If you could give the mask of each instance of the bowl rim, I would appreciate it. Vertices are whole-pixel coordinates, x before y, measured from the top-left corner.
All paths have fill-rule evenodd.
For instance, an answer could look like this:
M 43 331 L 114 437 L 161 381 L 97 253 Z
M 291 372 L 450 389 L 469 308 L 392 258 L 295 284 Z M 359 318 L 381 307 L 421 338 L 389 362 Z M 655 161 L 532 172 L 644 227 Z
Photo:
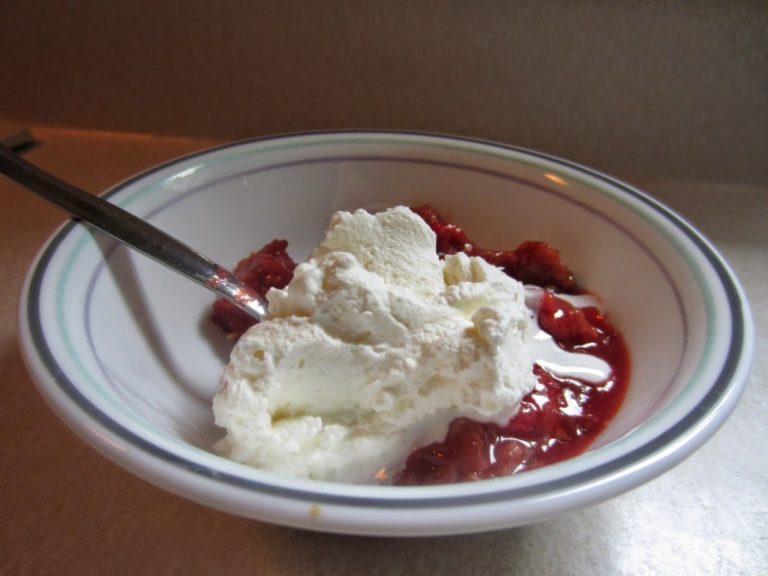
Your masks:
M 688 222 L 660 202 L 620 180 L 574 162 L 526 148 L 463 136 L 396 130 L 328 130 L 273 135 L 237 141 L 198 151 L 163 163 L 137 174 L 110 188 L 103 196 L 108 198 L 157 173 L 185 162 L 236 148 L 267 142 L 336 137 L 364 136 L 386 140 L 393 137 L 411 139 L 413 144 L 426 140 L 490 148 L 500 154 L 512 152 L 571 170 L 597 180 L 644 205 L 690 240 L 714 271 L 723 288 L 732 321 L 732 337 L 722 368 L 705 395 L 692 410 L 665 432 L 619 458 L 570 475 L 543 482 L 506 487 L 493 480 L 483 481 L 484 489 L 471 493 L 451 487 L 384 487 L 340 492 L 334 488 L 348 485 L 313 481 L 295 482 L 260 474 L 247 467 L 243 474 L 227 460 L 225 470 L 205 467 L 156 445 L 111 419 L 88 400 L 58 365 L 46 341 L 37 304 L 47 267 L 60 245 L 80 225 L 73 220 L 63 224 L 42 247 L 26 278 L 19 309 L 19 328 L 24 359 L 39 389 L 55 410 L 78 434 L 112 459 L 134 472 L 179 493 L 185 493 L 172 485 L 171 477 L 180 472 L 194 475 L 202 479 L 268 495 L 345 507 L 410 511 L 422 508 L 449 508 L 488 504 L 504 500 L 530 499 L 555 493 L 572 493 L 576 490 L 585 490 L 609 477 L 616 479 L 609 495 L 620 493 L 666 470 L 690 454 L 717 430 L 734 408 L 745 387 L 754 344 L 754 329 L 746 297 L 734 274 L 717 250 Z M 95 438 L 77 418 L 83 415 L 109 434 L 144 453 L 161 467 L 170 465 L 170 470 L 137 471 L 126 458 Z M 629 472 L 643 467 L 644 473 L 629 478 Z M 592 494 L 592 500 L 604 499 L 605 495 Z

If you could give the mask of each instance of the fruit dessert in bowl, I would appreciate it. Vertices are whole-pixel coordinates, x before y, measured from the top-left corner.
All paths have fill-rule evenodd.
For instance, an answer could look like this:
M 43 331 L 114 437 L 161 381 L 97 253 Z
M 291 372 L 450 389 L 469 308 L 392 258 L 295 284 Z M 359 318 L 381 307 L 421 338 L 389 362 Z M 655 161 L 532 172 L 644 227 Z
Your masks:
M 703 443 L 730 414 L 743 388 L 752 350 L 752 326 L 745 298 L 730 269 L 710 244 L 684 220 L 643 193 L 587 168 L 529 151 L 467 139 L 410 133 L 338 132 L 287 136 L 248 141 L 205 151 L 153 169 L 108 191 L 107 198 L 223 263 L 236 267 L 269 297 L 269 317 L 253 328 L 217 303 L 211 320 L 212 296 L 155 263 L 74 222 L 64 225 L 43 249 L 29 274 L 20 309 L 22 346 L 30 371 L 44 396 L 67 423 L 89 443 L 127 469 L 178 494 L 227 511 L 270 522 L 326 531 L 383 535 L 435 535 L 490 530 L 532 522 L 617 495 L 669 469 Z
M 347 482 L 374 482 L 417 485 L 481 479 L 512 474 L 579 453 L 601 432 L 616 412 L 629 382 L 629 356 L 619 332 L 605 318 L 598 299 L 581 291 L 556 250 L 544 242 L 527 241 L 512 251 L 490 251 L 477 246 L 460 228 L 444 221 L 429 205 L 411 209 L 400 206 L 374 214 L 361 210 L 335 213 L 321 243 L 298 269 L 286 251 L 287 241 L 273 241 L 239 263 L 236 270 L 241 280 L 269 300 L 269 313 L 260 324 L 223 297 L 214 304 L 213 321 L 238 340 L 213 405 L 217 423 L 227 428 L 227 435 L 216 447 L 239 462 L 293 476 Z

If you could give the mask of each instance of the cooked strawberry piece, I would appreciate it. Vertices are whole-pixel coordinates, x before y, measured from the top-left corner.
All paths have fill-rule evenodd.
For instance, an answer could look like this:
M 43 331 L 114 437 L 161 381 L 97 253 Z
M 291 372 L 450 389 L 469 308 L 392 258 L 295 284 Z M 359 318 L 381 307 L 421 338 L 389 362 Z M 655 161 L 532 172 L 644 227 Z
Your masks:
M 284 240 L 274 240 L 258 250 L 252 253 L 237 264 L 234 273 L 237 278 L 264 297 L 270 288 L 284 288 L 292 278 L 296 264 L 286 252 L 288 243 Z M 226 332 L 238 336 L 242 335 L 246 330 L 256 323 L 255 319 L 227 300 L 219 299 L 214 302 L 212 321 Z
M 568 302 L 556 296 L 550 292 L 545 292 L 542 298 L 538 315 L 539 326 L 548 333 L 560 344 L 567 349 L 571 349 L 575 346 L 597 341 L 602 336 L 599 328 L 590 322 L 590 316 L 586 315 L 587 310 L 598 311 L 594 308 L 576 308 Z M 592 318 L 597 319 L 593 314 Z

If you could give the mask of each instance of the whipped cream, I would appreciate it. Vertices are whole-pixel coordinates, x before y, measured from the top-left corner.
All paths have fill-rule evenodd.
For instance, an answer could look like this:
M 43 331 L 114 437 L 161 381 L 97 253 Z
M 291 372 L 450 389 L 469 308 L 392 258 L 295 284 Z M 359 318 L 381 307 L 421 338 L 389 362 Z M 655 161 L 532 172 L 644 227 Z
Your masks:
M 528 346 L 538 330 L 525 301 L 525 287 L 482 259 L 456 253 L 441 261 L 435 252 L 436 236 L 429 227 L 408 208 L 398 207 L 373 215 L 361 210 L 334 214 L 324 239 L 307 262 L 297 267 L 292 282 L 283 290 L 269 290 L 269 315 L 239 339 L 213 404 L 216 423 L 228 431 L 216 448 L 236 461 L 285 475 L 341 482 L 387 481 L 402 465 L 413 448 L 443 439 L 452 419 L 464 417 L 503 424 L 513 415 L 522 396 L 536 385 Z

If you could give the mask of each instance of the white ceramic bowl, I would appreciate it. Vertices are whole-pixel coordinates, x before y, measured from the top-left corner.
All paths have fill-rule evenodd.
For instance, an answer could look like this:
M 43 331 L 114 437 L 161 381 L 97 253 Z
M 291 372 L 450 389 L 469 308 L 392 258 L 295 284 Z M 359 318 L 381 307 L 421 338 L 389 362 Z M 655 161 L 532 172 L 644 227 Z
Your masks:
M 465 533 L 520 525 L 609 498 L 649 480 L 682 460 L 712 435 L 734 408 L 743 388 L 752 352 L 753 328 L 745 297 L 731 270 L 709 243 L 684 220 L 641 192 L 592 170 L 535 152 L 465 139 L 405 133 L 343 132 L 292 135 L 237 143 L 190 156 L 141 174 L 106 193 L 110 200 L 173 234 L 223 265 L 232 266 L 251 250 L 274 238 L 288 238 L 293 257 L 305 258 L 335 210 L 430 203 L 482 245 L 511 249 L 524 239 L 543 239 L 556 246 L 581 283 L 602 296 L 611 320 L 623 331 L 633 359 L 632 382 L 621 412 L 587 453 L 565 462 L 507 478 L 437 487 L 356 486 L 283 478 L 223 459 L 212 452 L 212 445 L 223 433 L 214 426 L 210 405 L 231 345 L 207 319 L 213 295 L 155 263 L 74 222 L 66 223 L 43 248 L 27 279 L 20 308 L 21 341 L 28 367 L 41 392 L 61 418 L 96 449 L 134 473 L 177 494 L 229 512 L 271 522 L 331 532 L 401 536 Z

